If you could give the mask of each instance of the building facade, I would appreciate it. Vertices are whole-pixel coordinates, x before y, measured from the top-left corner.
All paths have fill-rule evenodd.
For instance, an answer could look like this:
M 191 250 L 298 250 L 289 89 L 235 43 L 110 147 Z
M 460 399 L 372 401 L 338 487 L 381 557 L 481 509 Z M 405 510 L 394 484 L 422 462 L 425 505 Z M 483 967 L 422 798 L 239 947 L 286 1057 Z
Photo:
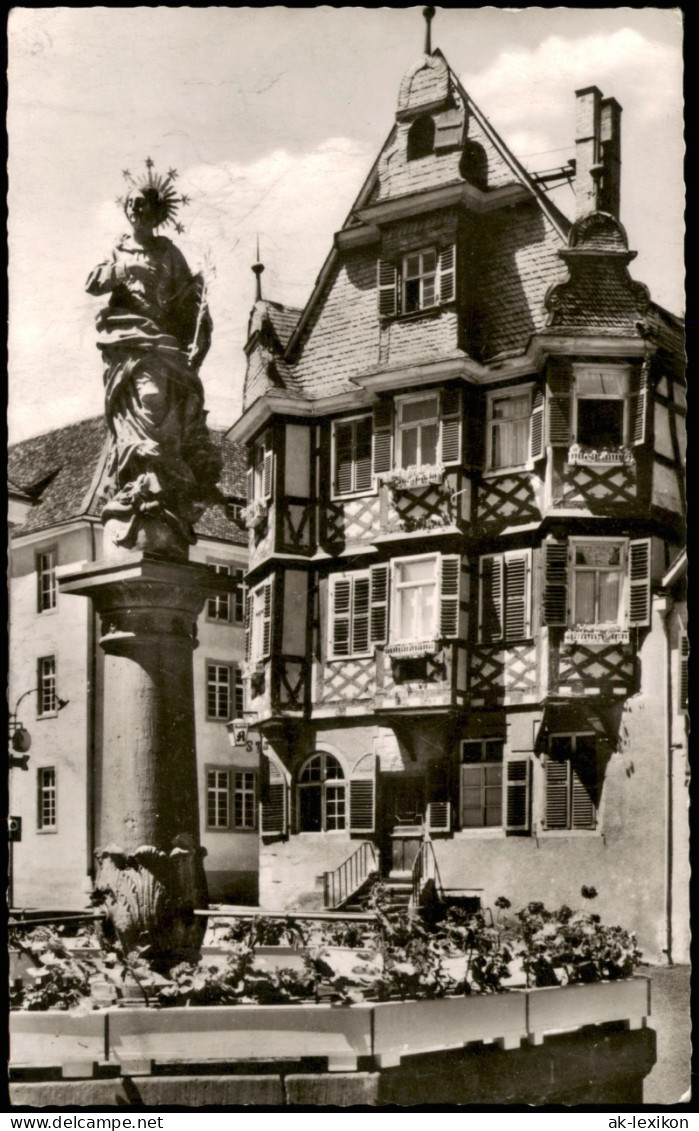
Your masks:
M 86 905 L 92 885 L 96 802 L 101 788 L 102 662 L 98 625 L 90 601 L 60 592 L 60 576 L 102 556 L 102 536 L 100 490 L 107 432 L 103 418 L 95 418 L 16 444 L 8 453 L 16 515 L 11 530 L 10 579 L 10 680 L 11 732 L 21 726 L 32 736 L 26 771 L 14 764 L 10 777 L 10 813 L 21 818 L 21 839 L 13 844 L 12 901 L 15 907 L 78 908 Z M 192 560 L 207 562 L 239 579 L 237 589 L 209 600 L 199 620 L 194 663 L 195 710 L 202 839 L 211 898 L 255 903 L 257 899 L 257 755 L 232 749 L 226 725 L 242 708 L 241 666 L 244 630 L 246 541 L 238 522 L 244 478 L 240 451 L 213 432 L 223 456 L 222 493 L 229 501 L 209 507 L 199 520 Z
M 423 865 L 426 841 L 443 890 L 456 894 L 577 904 L 582 883 L 597 888 L 599 913 L 636 931 L 649 959 L 686 954 L 687 816 L 684 670 L 686 609 L 672 574 L 684 544 L 684 387 L 682 322 L 656 305 L 627 269 L 634 256 L 619 218 L 621 108 L 593 87 L 577 92 L 574 222 L 564 216 L 505 146 L 438 50 L 423 55 L 402 79 L 394 127 L 334 244 L 303 311 L 257 298 L 250 320 L 244 410 L 228 437 L 247 446 L 250 547 L 245 683 L 250 744 L 262 753 L 260 896 L 266 907 L 341 906 L 375 867 L 392 883 L 409 881 Z

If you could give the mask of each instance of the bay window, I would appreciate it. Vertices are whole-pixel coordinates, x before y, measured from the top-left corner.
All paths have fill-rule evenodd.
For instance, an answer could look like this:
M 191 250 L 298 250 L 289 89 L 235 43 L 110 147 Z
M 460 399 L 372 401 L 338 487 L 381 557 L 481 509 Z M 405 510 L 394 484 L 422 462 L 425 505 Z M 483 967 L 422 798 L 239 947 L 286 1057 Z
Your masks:
M 487 469 L 492 470 L 500 470 L 525 466 L 529 458 L 529 445 L 531 410 L 531 389 L 527 388 L 501 393 L 491 393 L 488 398 L 487 445 Z
M 398 442 L 398 464 L 400 468 L 425 465 L 433 465 L 437 463 L 437 456 L 439 432 L 439 394 L 429 396 L 413 397 L 401 399 L 397 402 L 398 412 L 397 434 Z
M 575 367 L 575 406 L 576 410 L 575 441 L 584 448 L 591 448 L 604 450 L 617 449 L 626 442 L 627 430 L 626 422 L 628 414 L 628 371 L 619 367 L 597 366 Z
M 368 415 L 353 419 L 334 422 L 332 435 L 333 461 L 333 496 L 338 497 L 367 493 L 372 490 L 372 417 Z
M 573 543 L 573 623 L 586 625 L 617 624 L 620 619 L 623 572 L 623 543 L 596 541 L 575 541 Z

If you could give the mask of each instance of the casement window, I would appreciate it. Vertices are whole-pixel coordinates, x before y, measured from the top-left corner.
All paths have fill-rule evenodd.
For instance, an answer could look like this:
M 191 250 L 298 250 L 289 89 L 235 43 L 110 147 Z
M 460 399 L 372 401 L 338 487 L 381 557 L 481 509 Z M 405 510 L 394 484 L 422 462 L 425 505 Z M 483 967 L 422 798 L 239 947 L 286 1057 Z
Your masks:
M 233 594 L 232 608 L 233 620 L 234 624 L 243 624 L 245 619 L 246 589 L 244 578 L 245 578 L 245 570 L 238 568 L 234 568 L 232 574 L 236 583 L 236 587 Z
M 346 828 L 346 784 L 343 770 L 339 762 L 332 754 L 319 753 L 312 756 L 302 767 L 298 777 L 297 788 L 297 802 L 298 828 L 300 832 L 340 831 Z
M 36 560 L 37 595 L 37 609 L 39 613 L 55 609 L 57 602 L 57 592 L 56 569 L 57 556 L 55 549 L 49 549 L 37 555 Z
M 373 485 L 372 468 L 372 440 L 373 432 L 372 417 L 368 415 L 348 420 L 334 421 L 332 435 L 333 496 L 340 497 L 370 493 Z
M 638 372 L 633 373 L 630 367 L 610 364 L 574 364 L 572 370 L 561 365 L 552 365 L 548 375 L 548 443 L 553 446 L 568 446 L 574 442 L 582 448 L 600 451 L 616 450 L 625 445 L 632 446 L 645 442 L 648 392 L 648 366 L 644 364 Z
M 686 633 L 681 633 L 679 639 L 679 669 L 678 692 L 678 706 L 681 713 L 688 710 L 688 686 L 689 664 L 689 641 Z
M 255 830 L 257 822 L 257 775 L 255 771 L 232 768 L 208 767 L 207 772 L 207 829 Z
M 530 758 L 504 758 L 504 741 L 496 737 L 485 737 L 478 739 L 461 741 L 461 769 L 460 824 L 463 829 L 492 828 L 501 827 L 510 832 L 527 832 L 529 828 L 530 798 Z
M 54 656 L 47 656 L 39 659 L 37 667 L 37 717 L 51 716 L 57 712 L 58 704 L 56 689 L 56 661 Z
M 236 682 L 236 677 L 239 673 L 235 665 L 211 662 L 207 664 L 207 719 L 226 721 L 231 719 L 235 700 Z M 240 685 L 241 693 L 240 709 L 242 712 L 242 685 Z
M 37 786 L 37 828 L 42 831 L 55 831 L 57 827 L 57 806 L 56 783 L 56 772 L 55 767 L 42 767 L 38 769 Z
M 525 466 L 530 458 L 530 428 L 532 416 L 532 396 L 530 387 L 520 388 L 514 390 L 489 394 L 487 404 L 487 470 L 504 470 Z
M 451 465 L 460 463 L 461 457 L 462 414 L 460 389 L 448 388 L 441 391 L 428 394 L 418 394 L 397 398 L 396 403 L 396 464 L 398 468 L 405 469 L 415 466 Z
M 269 429 L 253 443 L 251 454 L 251 465 L 247 473 L 248 485 L 248 502 L 268 502 L 273 496 L 274 485 L 273 481 L 274 459 L 272 430 Z
M 387 317 L 403 314 L 417 313 L 453 301 L 456 293 L 455 282 L 455 244 L 449 244 L 442 247 L 433 247 L 417 249 L 404 256 L 398 264 L 388 260 L 378 260 L 378 302 L 380 317 Z
M 520 640 L 531 636 L 531 549 L 525 549 L 480 557 L 479 642 L 484 643 Z
M 566 542 L 550 538 L 543 544 L 544 564 L 544 582 L 542 606 L 543 623 L 550 625 L 590 627 L 598 626 L 641 627 L 650 625 L 651 592 L 650 588 L 651 548 L 650 539 L 618 540 L 587 538 L 573 538 Z
M 412 643 L 439 638 L 457 638 L 460 630 L 461 580 L 461 561 L 458 555 L 431 554 L 393 560 L 392 565 L 392 608 L 390 622 L 390 644 Z
M 596 738 L 594 734 L 560 734 L 549 736 L 549 747 L 545 764 L 545 821 L 547 830 L 568 830 L 577 829 L 592 830 L 596 827 L 598 800 L 598 780 Z
M 254 662 L 260 662 L 268 658 L 271 654 L 274 583 L 273 576 L 256 587 L 248 594 L 247 603 L 246 642 L 245 653 L 248 660 Z
M 215 569 L 216 573 L 225 576 L 234 576 L 236 583 L 236 588 L 233 593 L 223 592 L 207 600 L 207 619 L 214 622 L 242 624 L 244 619 L 245 605 L 244 571 L 223 563 L 209 563 Z
M 371 576 L 369 571 L 331 576 L 329 581 L 330 589 L 330 602 L 328 655 L 331 660 L 351 656 L 369 655 L 371 650 L 370 617 Z

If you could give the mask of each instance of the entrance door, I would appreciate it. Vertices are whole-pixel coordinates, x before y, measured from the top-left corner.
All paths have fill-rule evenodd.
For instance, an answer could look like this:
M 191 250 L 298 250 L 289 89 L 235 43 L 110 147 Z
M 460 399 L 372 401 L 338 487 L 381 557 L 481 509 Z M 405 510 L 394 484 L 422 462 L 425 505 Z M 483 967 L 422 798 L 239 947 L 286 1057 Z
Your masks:
M 423 778 L 402 778 L 396 775 L 384 775 L 381 780 L 382 803 L 381 808 L 380 849 L 381 873 L 386 876 L 393 868 L 400 870 L 410 869 L 419 848 L 421 833 L 410 836 L 408 830 L 420 830 L 423 822 L 425 790 Z M 395 838 L 402 828 L 406 831 L 406 839 Z

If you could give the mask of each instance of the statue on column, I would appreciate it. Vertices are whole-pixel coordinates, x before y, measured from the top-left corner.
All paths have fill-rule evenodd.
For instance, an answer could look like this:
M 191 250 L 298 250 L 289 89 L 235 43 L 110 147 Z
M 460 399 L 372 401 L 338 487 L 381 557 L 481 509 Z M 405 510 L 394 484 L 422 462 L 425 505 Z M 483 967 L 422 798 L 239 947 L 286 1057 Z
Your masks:
M 111 438 L 106 474 L 105 505 L 102 518 L 108 541 L 127 549 L 142 549 L 187 557 L 188 546 L 195 541 L 193 524 L 208 504 L 221 498 L 216 485 L 222 464 L 208 433 L 199 369 L 210 347 L 212 327 L 203 276 L 193 274 L 178 247 L 155 229 L 171 223 L 179 233 L 185 230 L 176 220 L 179 205 L 188 203 L 187 197 L 175 194 L 173 169 L 164 177 L 154 172 L 151 159 L 146 160 L 147 174 L 137 181 L 124 171 L 131 187 L 121 203 L 132 230 L 118 239 L 110 257 L 92 271 L 85 286 L 90 295 L 110 297 L 97 316 L 98 345 L 104 360 L 105 410 Z

